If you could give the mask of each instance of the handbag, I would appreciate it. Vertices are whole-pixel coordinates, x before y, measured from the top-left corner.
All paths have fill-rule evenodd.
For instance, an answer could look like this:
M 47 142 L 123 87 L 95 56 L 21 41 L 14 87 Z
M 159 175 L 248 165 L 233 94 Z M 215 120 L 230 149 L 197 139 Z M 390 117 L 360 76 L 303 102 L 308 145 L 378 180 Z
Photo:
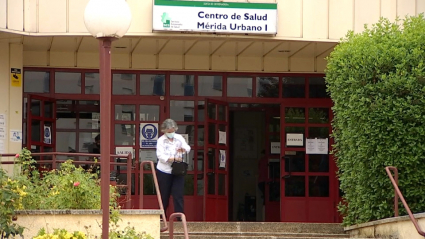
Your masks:
M 171 166 L 172 168 L 172 175 L 181 176 L 183 176 L 187 174 L 188 164 L 185 162 L 175 162 L 177 161 L 173 162 Z

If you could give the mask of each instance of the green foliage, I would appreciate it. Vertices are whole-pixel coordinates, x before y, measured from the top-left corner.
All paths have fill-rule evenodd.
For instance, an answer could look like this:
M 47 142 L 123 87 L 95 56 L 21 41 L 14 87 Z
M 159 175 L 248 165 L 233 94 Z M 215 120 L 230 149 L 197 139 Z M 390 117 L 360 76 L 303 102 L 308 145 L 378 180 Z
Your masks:
M 334 152 L 339 170 L 340 186 L 344 194 L 344 201 L 339 208 L 345 216 L 344 225 L 350 225 L 393 216 L 393 201 L 394 191 L 385 171 L 385 166 L 397 166 L 400 174 L 399 185 L 413 212 L 425 212 L 425 196 L 423 192 L 425 188 L 425 123 L 425 22 L 424 15 L 418 17 L 409 17 L 405 20 L 392 23 L 386 19 L 382 19 L 376 24 L 359 34 L 349 33 L 330 55 L 326 72 L 326 83 L 334 105 L 333 136 L 335 140 Z
M 13 222 L 14 210 L 18 209 L 22 207 L 20 198 L 24 195 L 23 189 L 18 185 L 16 181 L 13 181 L 7 176 L 5 171 L 0 167 L 0 238 L 8 238 L 12 236 L 18 235 L 22 235 L 24 228 L 14 223 Z

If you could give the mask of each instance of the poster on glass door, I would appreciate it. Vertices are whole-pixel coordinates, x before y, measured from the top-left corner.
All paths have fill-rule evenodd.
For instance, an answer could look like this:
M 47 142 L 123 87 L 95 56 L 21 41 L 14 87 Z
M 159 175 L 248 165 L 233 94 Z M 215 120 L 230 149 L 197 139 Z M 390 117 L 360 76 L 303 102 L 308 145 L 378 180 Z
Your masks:
M 156 123 L 141 123 L 140 126 L 140 148 L 156 148 L 156 146 L 158 138 L 158 124 Z

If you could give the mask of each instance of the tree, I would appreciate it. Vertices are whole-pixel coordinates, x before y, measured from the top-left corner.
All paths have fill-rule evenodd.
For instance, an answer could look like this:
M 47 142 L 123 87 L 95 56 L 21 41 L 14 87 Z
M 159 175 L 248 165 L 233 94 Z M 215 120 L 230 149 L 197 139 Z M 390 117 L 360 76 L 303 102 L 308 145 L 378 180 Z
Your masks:
M 409 17 L 402 21 L 391 22 L 387 19 L 382 19 L 370 28 L 366 27 L 362 33 L 356 34 L 349 32 L 327 59 L 326 80 L 327 87 L 334 104 L 333 136 L 335 140 L 334 152 L 339 170 L 340 187 L 344 193 L 343 200 L 339 208 L 344 215 L 344 225 L 350 225 L 393 216 L 393 203 L 394 191 L 385 171 L 386 166 L 396 166 L 400 173 L 399 185 L 413 212 L 425 212 L 425 162 L 425 22 L 424 15 Z

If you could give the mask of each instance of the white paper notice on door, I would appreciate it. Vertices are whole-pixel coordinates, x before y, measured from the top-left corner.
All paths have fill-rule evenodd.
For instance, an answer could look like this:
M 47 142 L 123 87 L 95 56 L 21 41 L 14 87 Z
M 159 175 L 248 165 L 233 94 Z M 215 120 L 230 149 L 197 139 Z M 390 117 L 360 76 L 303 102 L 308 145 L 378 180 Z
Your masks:
M 6 131 L 5 127 L 0 127 L 0 139 L 2 140 L 6 139 Z
M 226 152 L 227 151 L 223 150 L 218 151 L 220 152 L 220 156 L 219 167 L 221 168 L 225 168 L 226 164 Z
M 220 131 L 219 132 L 219 144 L 226 144 L 226 132 Z
M 313 139 L 306 139 L 306 154 L 328 154 L 328 138 L 323 139 L 319 139 L 315 138 Z
M 0 127 L 5 127 L 6 125 L 6 115 L 4 114 L 0 114 Z

